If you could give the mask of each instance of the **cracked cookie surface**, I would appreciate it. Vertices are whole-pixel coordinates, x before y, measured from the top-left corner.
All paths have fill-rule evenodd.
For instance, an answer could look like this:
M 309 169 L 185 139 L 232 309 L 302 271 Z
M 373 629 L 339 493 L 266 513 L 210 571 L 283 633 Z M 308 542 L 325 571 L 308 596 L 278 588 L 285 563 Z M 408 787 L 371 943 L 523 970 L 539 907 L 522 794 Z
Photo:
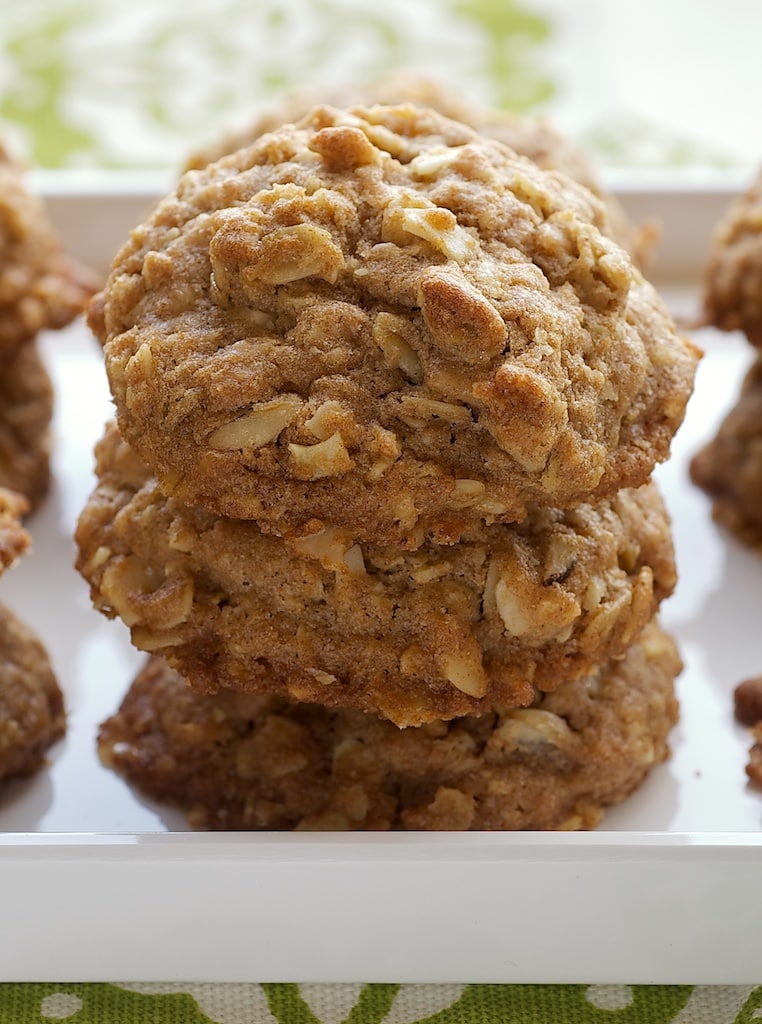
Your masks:
M 121 432 L 155 472 L 164 491 L 224 515 L 255 520 L 279 536 L 302 532 L 313 519 L 348 531 L 358 539 L 416 547 L 427 538 L 450 544 L 476 521 L 519 521 L 533 504 L 563 508 L 645 482 L 656 463 L 666 458 L 692 387 L 697 352 L 676 330 L 666 308 L 624 252 L 604 235 L 606 212 L 592 194 L 562 175 L 542 170 L 501 145 L 435 113 L 409 105 L 342 111 L 325 107 L 200 171 L 190 171 L 118 253 L 103 294 L 91 307 L 90 324 L 102 340 Z
M 581 676 L 626 650 L 676 583 L 669 519 L 654 484 L 567 511 L 538 509 L 524 523 L 475 526 L 456 546 L 427 543 L 412 551 L 363 541 L 332 527 L 287 540 L 262 532 L 254 522 L 225 518 L 168 497 L 111 425 L 97 450 L 98 484 L 77 525 L 78 568 L 90 584 L 94 605 L 105 614 L 123 618 L 138 649 L 161 653 L 202 692 L 226 688 L 277 692 L 292 699 L 364 709 L 404 726 L 488 710 L 496 704 L 525 705 L 568 678 Z
M 540 696 L 531 708 L 506 710 L 403 730 L 366 714 L 222 691 L 214 696 L 199 696 L 161 659 L 153 658 L 135 680 L 118 711 L 101 726 L 98 743 L 101 760 L 148 796 L 186 809 L 192 826 L 215 829 L 430 829 L 578 829 L 596 826 L 607 807 L 625 799 L 668 754 L 667 737 L 678 713 L 672 684 L 682 665 L 671 638 L 652 622 L 621 660 L 615 660 L 595 674 Z

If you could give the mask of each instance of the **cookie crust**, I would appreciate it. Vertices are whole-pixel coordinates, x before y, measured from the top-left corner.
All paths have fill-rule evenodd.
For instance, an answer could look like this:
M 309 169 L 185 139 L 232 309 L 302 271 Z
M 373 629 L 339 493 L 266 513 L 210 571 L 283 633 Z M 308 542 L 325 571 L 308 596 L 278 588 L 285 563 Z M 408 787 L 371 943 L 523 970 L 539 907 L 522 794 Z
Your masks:
M 675 585 L 675 569 L 668 517 L 654 484 L 566 512 L 539 508 L 526 523 L 476 527 L 455 546 L 424 545 L 413 551 L 359 542 L 338 530 L 321 530 L 287 541 L 262 532 L 254 522 L 228 519 L 165 497 L 153 477 L 111 426 L 97 450 L 98 485 L 81 515 L 76 532 L 78 568 L 90 584 L 93 602 L 104 614 L 123 618 L 138 649 L 161 653 L 202 692 L 225 688 L 278 692 L 291 699 L 364 709 L 404 726 L 488 710 L 495 704 L 525 705 L 564 680 L 585 675 L 605 661 L 624 652 Z
M 668 756 L 667 738 L 678 712 L 672 684 L 682 665 L 672 640 L 653 622 L 624 656 L 591 677 L 563 685 L 528 709 L 507 710 L 404 730 L 362 713 L 223 692 L 207 697 L 196 694 L 160 659 L 152 658 L 131 687 L 117 713 L 101 725 L 99 736 L 100 759 L 143 793 L 185 809 L 193 826 L 214 829 L 426 830 L 579 829 L 595 827 L 608 807 L 621 801 L 639 785 L 651 769 Z
M 103 342 L 121 432 L 153 469 L 166 492 L 224 515 L 253 519 L 280 536 L 299 531 L 312 519 L 349 530 L 356 538 L 416 547 L 425 537 L 453 543 L 476 520 L 522 520 L 532 504 L 566 507 L 643 483 L 668 452 L 692 386 L 697 352 L 677 331 L 663 303 L 621 250 L 604 235 L 606 212 L 586 189 L 435 113 L 408 105 L 341 111 L 325 107 L 203 170 L 187 174 L 118 254 L 102 297 L 92 305 L 91 325 Z

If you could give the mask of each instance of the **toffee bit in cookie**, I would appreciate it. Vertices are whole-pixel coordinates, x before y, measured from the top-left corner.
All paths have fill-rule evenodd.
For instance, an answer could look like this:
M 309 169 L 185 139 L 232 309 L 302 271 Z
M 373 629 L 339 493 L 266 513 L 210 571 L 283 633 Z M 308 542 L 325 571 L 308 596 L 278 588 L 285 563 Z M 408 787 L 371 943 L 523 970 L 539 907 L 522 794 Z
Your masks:
M 746 679 L 737 685 L 734 691 L 734 711 L 737 721 L 741 724 L 747 726 L 755 726 L 758 722 L 762 722 L 762 676 Z

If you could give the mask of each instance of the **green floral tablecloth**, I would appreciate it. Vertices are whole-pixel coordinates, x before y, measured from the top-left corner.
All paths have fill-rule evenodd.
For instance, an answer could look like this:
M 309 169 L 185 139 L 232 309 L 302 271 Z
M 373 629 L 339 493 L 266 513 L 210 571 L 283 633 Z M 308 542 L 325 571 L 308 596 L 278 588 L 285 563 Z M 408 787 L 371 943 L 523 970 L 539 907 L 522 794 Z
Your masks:
M 526 985 L 376 985 L 282 984 L 210 985 L 0 984 L 0 1024 L 40 1024 L 53 1020 L 84 1024 L 327 1024 L 474 1024 L 747 1024 L 762 1017 L 762 987 Z
M 254 111 L 290 87 L 373 78 L 400 65 L 435 74 L 474 100 L 501 107 L 546 113 L 605 165 L 628 169 L 635 167 L 696 169 L 755 165 L 762 152 L 757 130 L 758 39 L 762 36 L 762 6 L 750 0 L 725 0 L 722 6 L 677 0 L 641 0 L 637 5 L 595 0 L 388 0 L 187 0 L 178 5 L 146 0 L 26 0 L 19 4 L 6 1 L 0 19 L 0 124 L 36 166 L 48 167 L 175 167 L 191 146 L 214 137 L 222 127 L 246 122 Z
M 606 168 L 682 168 L 688 171 L 754 167 L 762 150 L 758 129 L 758 41 L 762 36 L 762 5 L 740 0 L 724 0 L 720 19 L 717 5 L 644 0 L 632 6 L 600 0 L 383 0 L 186 0 L 180 5 L 149 0 L 28 0 L 3 3 L 0 21 L 0 130 L 35 168 L 126 168 L 175 167 L 194 146 L 243 121 L 289 87 L 370 78 L 400 66 L 433 73 L 478 102 L 549 114 Z M 86 1024 L 167 1024 L 215 1021 L 221 1024 L 412 1024 L 423 1020 L 445 1024 L 592 1024 L 609 1021 L 616 1024 L 743 1024 L 762 1018 L 762 986 L 702 986 L 697 967 L 696 985 L 663 986 L 589 985 L 112 984 L 0 984 L 0 1024 L 63 1020 Z M 719 59 L 728 53 L 727 75 Z

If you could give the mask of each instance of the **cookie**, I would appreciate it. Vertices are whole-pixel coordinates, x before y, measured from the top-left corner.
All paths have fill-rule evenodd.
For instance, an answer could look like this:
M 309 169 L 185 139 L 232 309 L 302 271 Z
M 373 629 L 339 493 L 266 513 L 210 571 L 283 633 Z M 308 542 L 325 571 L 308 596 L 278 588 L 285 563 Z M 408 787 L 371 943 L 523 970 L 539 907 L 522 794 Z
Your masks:
M 28 503 L 23 496 L 4 487 L 0 486 L 0 574 L 17 560 L 29 547 L 31 540 L 30 536 L 21 524 L 21 520 L 28 510 Z
M 51 420 L 53 412 L 53 391 L 50 377 L 33 341 L 26 344 L 0 365 L 0 485 L 24 494 L 30 502 L 30 510 L 36 508 L 48 492 L 50 481 Z
M 754 742 L 750 749 L 748 762 L 746 768 L 747 775 L 751 783 L 762 788 L 762 720 L 756 724 L 752 730 L 752 735 Z
M 693 456 L 690 467 L 691 480 L 711 497 L 714 518 L 729 530 L 743 543 L 753 547 L 762 548 L 762 354 L 752 364 L 744 379 L 738 399 L 721 424 L 714 438 Z
M 358 541 L 334 528 L 287 540 L 263 533 L 254 522 L 224 518 L 164 496 L 153 477 L 111 427 L 97 450 L 98 485 L 81 515 L 76 532 L 78 568 L 90 584 L 93 602 L 105 615 L 122 617 L 137 648 L 160 653 L 201 692 L 225 688 L 273 691 L 291 699 L 364 709 L 404 726 L 484 711 L 496 704 L 527 705 L 536 695 L 623 653 L 675 585 L 675 569 L 668 517 L 654 484 L 567 511 L 539 509 L 522 524 L 477 526 L 453 546 L 425 544 L 413 551 Z
M 95 278 L 66 255 L 41 200 L 29 192 L 21 167 L 0 143 L 0 361 L 7 359 L 23 343 L 36 336 L 44 328 L 58 329 L 66 325 L 80 312 L 95 288 Z
M 46 649 L 32 630 L 18 619 L 6 606 L 0 604 L 0 782 L 12 777 L 28 775 L 40 768 L 44 762 L 46 750 L 65 734 L 65 718 L 62 694 L 51 667 Z
M 43 764 L 45 751 L 65 732 L 65 718 L 62 693 L 52 670 L 46 649 L 33 631 L 18 619 L 10 609 L 0 603 L 0 783 L 12 777 L 30 774 Z M 19 520 L 27 511 L 29 503 L 21 496 L 0 486 L 0 573 L 16 561 L 28 548 L 31 539 Z
M 320 103 L 341 107 L 356 105 L 397 105 L 408 102 L 435 110 L 446 117 L 467 124 L 483 135 L 494 138 L 546 169 L 561 171 L 593 191 L 607 206 L 611 236 L 641 262 L 645 260 L 654 238 L 653 225 L 637 227 L 631 222 L 618 199 L 604 190 L 586 154 L 563 135 L 545 118 L 524 116 L 504 110 L 482 109 L 467 102 L 458 94 L 431 77 L 407 71 L 397 71 L 378 80 L 365 83 L 327 85 L 320 89 L 302 89 L 288 94 L 272 107 L 262 112 L 247 126 L 229 133 L 193 153 L 186 163 L 186 169 L 200 169 L 224 156 L 250 145 L 262 135 L 301 118 Z
M 731 202 L 714 230 L 703 282 L 703 302 L 704 316 L 706 322 L 726 331 L 741 330 L 756 347 L 762 345 L 762 170 L 745 192 Z
M 668 754 L 667 737 L 678 713 L 672 682 L 682 666 L 673 641 L 653 622 L 626 654 L 591 677 L 561 685 L 553 694 L 539 695 L 533 707 L 501 711 L 403 730 L 366 714 L 221 691 L 213 696 L 198 696 L 162 659 L 152 658 L 134 681 L 119 710 L 100 727 L 98 746 L 101 760 L 147 796 L 186 809 L 192 826 L 216 829 L 355 829 L 498 830 L 591 828 L 599 822 L 606 807 L 624 800 Z
M 429 110 L 410 105 L 344 111 L 325 107 L 200 171 L 189 172 L 120 251 L 90 321 L 102 341 L 121 433 L 155 472 L 165 492 L 223 515 L 254 520 L 280 536 L 306 531 L 313 519 L 348 531 L 357 539 L 416 547 L 426 538 L 451 544 L 476 521 L 516 521 L 534 506 L 567 507 L 646 482 L 655 464 L 666 457 L 692 387 L 697 351 L 677 331 L 665 305 L 622 250 L 605 236 L 606 211 L 590 192 L 560 174 L 544 171 L 505 147 Z

